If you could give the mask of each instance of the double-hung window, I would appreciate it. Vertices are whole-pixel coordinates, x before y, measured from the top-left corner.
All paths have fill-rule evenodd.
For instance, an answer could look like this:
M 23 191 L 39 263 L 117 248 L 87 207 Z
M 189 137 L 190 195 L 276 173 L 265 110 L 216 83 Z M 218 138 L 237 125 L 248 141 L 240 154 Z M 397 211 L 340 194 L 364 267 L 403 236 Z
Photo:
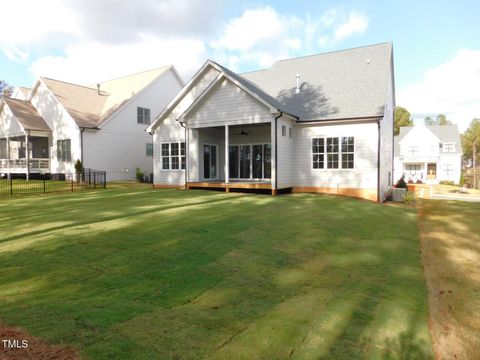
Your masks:
M 454 153 L 455 151 L 455 143 L 451 142 L 447 143 L 443 143 L 443 152 L 448 153 Z
M 167 143 L 161 143 L 161 152 L 162 170 L 177 170 L 186 168 L 186 163 L 185 142 L 171 142 Z
M 151 143 L 147 143 L 146 146 L 146 156 L 153 156 L 153 144 Z
M 354 169 L 354 137 L 320 137 L 312 139 L 312 165 L 313 169 Z
M 70 162 L 71 160 L 71 141 L 70 139 L 67 139 L 63 140 L 57 140 L 57 160 L 60 162 Z

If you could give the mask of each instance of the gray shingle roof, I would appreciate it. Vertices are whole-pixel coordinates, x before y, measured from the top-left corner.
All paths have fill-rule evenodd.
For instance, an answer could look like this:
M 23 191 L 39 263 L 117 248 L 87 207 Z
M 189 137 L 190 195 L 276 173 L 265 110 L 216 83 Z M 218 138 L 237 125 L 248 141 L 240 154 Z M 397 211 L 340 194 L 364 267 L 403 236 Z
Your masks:
M 456 153 L 462 153 L 461 144 L 461 140 L 457 125 L 430 125 L 426 126 L 442 143 L 449 142 L 456 143 Z M 400 153 L 400 149 L 399 142 L 415 127 L 409 126 L 411 127 L 400 127 L 400 131 L 398 135 L 394 136 L 394 153 L 397 157 Z
M 392 43 L 374 45 L 327 53 L 278 61 L 270 69 L 240 74 L 246 79 L 278 102 L 286 112 L 298 116 L 300 120 L 313 120 L 378 116 L 382 116 L 387 99 L 389 80 L 391 74 L 392 48 Z M 299 94 L 295 94 L 297 73 L 300 75 L 301 89 Z

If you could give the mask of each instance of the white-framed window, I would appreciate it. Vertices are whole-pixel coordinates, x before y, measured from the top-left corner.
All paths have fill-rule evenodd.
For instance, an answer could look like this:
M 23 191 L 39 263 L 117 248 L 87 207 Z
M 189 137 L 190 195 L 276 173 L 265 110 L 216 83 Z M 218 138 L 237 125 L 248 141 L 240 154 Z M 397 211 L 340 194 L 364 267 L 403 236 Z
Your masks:
M 317 138 L 312 138 L 312 169 L 353 169 L 355 157 L 354 152 L 354 137 L 321 137 Z
M 418 178 L 418 179 L 422 178 L 422 165 L 418 164 L 405 164 L 404 170 L 406 178 L 408 179 L 413 178 Z
M 62 140 L 57 140 L 57 160 L 60 162 L 70 162 L 71 160 L 71 140 L 69 139 L 66 139 Z
M 289 127 L 289 138 L 292 138 L 292 129 L 293 128 Z
M 161 143 L 161 154 L 162 170 L 177 170 L 186 168 L 186 163 L 185 142 L 171 142 L 167 143 Z
M 416 145 L 412 145 L 408 147 L 407 152 L 409 156 L 414 156 L 418 155 L 419 149 L 420 148 Z
M 448 143 L 443 143 L 443 152 L 450 153 L 454 153 L 456 151 L 455 148 L 455 143 L 453 142 L 446 142 Z
M 287 132 L 286 128 L 286 125 L 282 125 L 282 136 L 286 136 L 286 130 Z
M 146 156 L 153 156 L 153 143 L 147 143 L 146 146 Z
M 144 124 L 149 125 L 150 123 L 150 109 L 141 107 L 137 107 L 137 123 L 140 124 Z
M 443 167 L 443 171 L 446 177 L 449 178 L 452 176 L 453 176 L 454 171 L 454 167 L 453 164 L 443 164 L 442 167 Z

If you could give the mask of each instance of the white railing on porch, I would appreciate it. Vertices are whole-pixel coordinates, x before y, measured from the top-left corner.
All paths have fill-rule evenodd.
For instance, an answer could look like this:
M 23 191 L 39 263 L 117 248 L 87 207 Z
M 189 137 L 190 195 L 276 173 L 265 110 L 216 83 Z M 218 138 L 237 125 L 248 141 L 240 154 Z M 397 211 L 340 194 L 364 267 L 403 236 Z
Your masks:
M 27 165 L 26 159 L 0 159 L 0 171 L 3 172 L 24 172 L 27 168 L 26 163 Z M 29 160 L 29 165 L 30 171 L 48 171 L 50 166 L 49 165 L 49 159 L 33 158 Z

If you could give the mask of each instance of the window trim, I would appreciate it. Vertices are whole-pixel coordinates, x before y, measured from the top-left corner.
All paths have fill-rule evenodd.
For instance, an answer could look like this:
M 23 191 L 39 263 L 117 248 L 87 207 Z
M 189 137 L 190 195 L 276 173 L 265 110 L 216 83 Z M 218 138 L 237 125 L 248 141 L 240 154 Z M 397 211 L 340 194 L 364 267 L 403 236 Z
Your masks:
M 151 123 L 151 109 L 149 108 L 138 106 L 137 107 L 137 124 L 142 125 L 150 125 Z M 142 111 L 142 122 L 139 122 L 139 112 L 140 108 Z M 145 122 L 145 111 L 148 110 L 148 122 Z
M 454 142 L 446 142 L 442 143 L 442 153 L 450 154 L 455 153 L 456 153 L 456 143 Z M 447 151 L 445 150 L 447 146 L 448 145 L 449 145 L 453 147 L 453 150 L 451 151 Z
M 152 143 L 146 143 L 146 156 L 149 157 L 153 157 L 154 155 L 154 144 Z M 151 145 L 151 154 L 149 154 L 149 150 L 148 146 Z
M 67 163 L 72 162 L 72 160 L 71 139 L 58 139 L 56 143 L 56 152 L 57 162 L 62 163 Z M 68 144 L 70 145 L 65 147 L 69 150 L 69 151 L 65 153 L 69 155 L 67 157 L 64 161 L 63 152 L 64 154 L 63 148 L 63 144 Z
M 282 127 L 281 131 L 282 137 L 286 137 L 287 135 L 287 127 L 286 125 L 282 125 Z
M 357 170 L 357 154 L 356 137 L 353 135 L 335 135 L 331 136 L 323 135 L 318 136 L 312 136 L 309 143 L 310 159 L 310 169 L 313 171 L 348 171 Z M 338 157 L 339 168 L 327 168 L 327 154 L 326 150 L 327 144 L 327 138 L 335 138 L 339 139 L 339 147 L 338 152 L 339 158 Z M 341 138 L 353 137 L 354 141 L 354 147 L 353 152 L 345 152 L 348 154 L 353 154 L 354 158 L 353 163 L 353 168 L 342 168 L 342 156 L 343 152 L 341 150 Z M 314 155 L 312 147 L 313 145 L 313 139 L 319 139 L 324 138 L 324 159 L 323 163 L 324 167 L 322 168 L 313 168 L 313 159 Z
M 185 146 L 185 154 L 183 155 L 181 154 L 182 150 L 181 148 L 181 144 L 186 142 L 182 140 L 178 141 L 179 140 L 175 141 L 166 141 L 160 142 L 160 161 L 159 165 L 160 171 L 185 171 L 186 169 L 186 143 Z M 173 143 L 177 143 L 179 147 L 179 155 L 174 157 L 179 157 L 179 169 L 172 169 L 172 163 L 171 144 Z M 165 145 L 163 144 L 168 144 L 168 149 L 169 153 L 168 158 L 169 159 L 168 164 L 169 165 L 168 169 L 164 169 L 163 166 L 163 158 L 167 157 L 162 155 L 162 145 Z M 182 169 L 182 158 L 185 158 L 185 169 Z

